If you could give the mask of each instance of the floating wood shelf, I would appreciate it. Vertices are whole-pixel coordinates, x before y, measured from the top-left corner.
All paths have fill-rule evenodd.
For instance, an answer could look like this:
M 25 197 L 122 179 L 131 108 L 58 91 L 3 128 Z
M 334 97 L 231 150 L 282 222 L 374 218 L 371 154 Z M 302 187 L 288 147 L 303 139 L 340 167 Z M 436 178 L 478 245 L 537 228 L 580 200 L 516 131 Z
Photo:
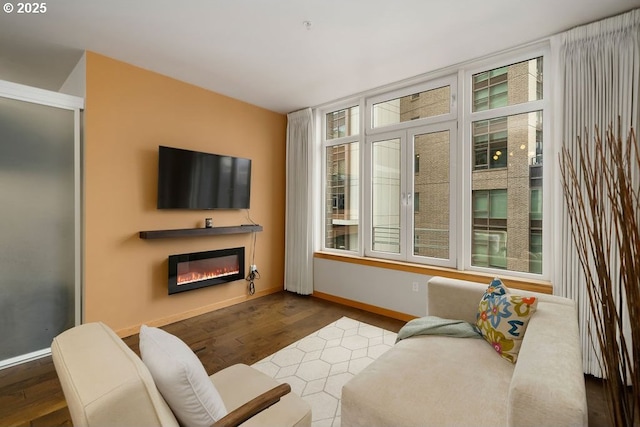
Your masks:
M 160 230 L 140 231 L 138 236 L 142 239 L 156 239 L 165 238 L 188 237 L 209 236 L 216 235 L 249 233 L 262 231 L 263 227 L 259 225 L 247 224 L 248 225 L 230 226 L 207 228 L 176 229 L 170 230 Z

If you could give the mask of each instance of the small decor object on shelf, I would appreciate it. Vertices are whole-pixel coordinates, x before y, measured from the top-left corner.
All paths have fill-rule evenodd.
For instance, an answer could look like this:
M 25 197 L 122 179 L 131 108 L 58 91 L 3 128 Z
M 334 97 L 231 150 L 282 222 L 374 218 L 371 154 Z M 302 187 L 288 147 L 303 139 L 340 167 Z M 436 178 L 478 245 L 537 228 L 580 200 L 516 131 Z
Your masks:
M 213 226 L 212 218 L 205 218 L 205 228 L 212 228 Z

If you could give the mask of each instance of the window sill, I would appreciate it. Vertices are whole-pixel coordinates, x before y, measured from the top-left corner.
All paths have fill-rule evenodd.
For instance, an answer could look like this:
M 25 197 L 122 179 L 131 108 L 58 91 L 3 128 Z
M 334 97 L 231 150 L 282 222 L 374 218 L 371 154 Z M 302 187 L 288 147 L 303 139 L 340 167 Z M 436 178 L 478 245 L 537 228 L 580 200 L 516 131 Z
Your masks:
M 319 251 L 314 253 L 314 257 L 316 258 L 361 265 L 395 270 L 432 276 L 438 276 L 471 281 L 488 284 L 495 275 L 478 272 L 463 271 L 447 268 L 402 262 L 344 254 L 339 254 L 331 252 L 323 252 Z M 504 276 L 499 277 L 504 282 L 507 287 L 511 288 L 548 294 L 553 294 L 553 288 L 549 281 L 526 279 Z

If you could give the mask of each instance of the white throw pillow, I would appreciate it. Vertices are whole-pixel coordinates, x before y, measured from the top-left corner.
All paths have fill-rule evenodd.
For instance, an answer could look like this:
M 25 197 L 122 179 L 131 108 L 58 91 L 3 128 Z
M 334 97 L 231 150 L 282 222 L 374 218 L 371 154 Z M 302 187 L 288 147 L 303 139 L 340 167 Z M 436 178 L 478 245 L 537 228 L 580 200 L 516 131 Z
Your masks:
M 151 373 L 157 387 L 181 425 L 192 427 L 208 427 L 228 413 L 220 395 L 211 381 L 202 364 L 190 348 L 179 338 L 158 328 L 142 325 L 140 329 L 140 352 L 144 363 Z

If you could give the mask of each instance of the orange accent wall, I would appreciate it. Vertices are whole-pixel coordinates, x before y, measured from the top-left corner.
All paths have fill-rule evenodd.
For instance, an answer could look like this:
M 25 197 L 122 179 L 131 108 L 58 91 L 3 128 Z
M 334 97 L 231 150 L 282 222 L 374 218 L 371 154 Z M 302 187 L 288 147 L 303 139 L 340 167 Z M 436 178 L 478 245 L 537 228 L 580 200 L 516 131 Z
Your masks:
M 273 112 L 91 52 L 87 52 L 84 145 L 84 321 L 104 321 L 122 336 L 137 333 L 140 324 L 163 325 L 283 289 L 284 263 L 284 233 L 286 116 Z M 145 240 L 138 238 L 138 231 L 203 227 L 205 217 L 213 217 L 214 226 L 248 224 L 245 210 L 217 211 L 161 211 L 156 209 L 158 145 L 163 145 L 248 158 L 252 158 L 251 218 L 264 227 L 264 231 L 256 234 L 255 262 L 262 277 L 256 281 L 256 295 L 250 298 L 245 280 L 167 296 L 167 256 L 174 254 L 245 246 L 247 271 L 253 255 L 251 234 Z

